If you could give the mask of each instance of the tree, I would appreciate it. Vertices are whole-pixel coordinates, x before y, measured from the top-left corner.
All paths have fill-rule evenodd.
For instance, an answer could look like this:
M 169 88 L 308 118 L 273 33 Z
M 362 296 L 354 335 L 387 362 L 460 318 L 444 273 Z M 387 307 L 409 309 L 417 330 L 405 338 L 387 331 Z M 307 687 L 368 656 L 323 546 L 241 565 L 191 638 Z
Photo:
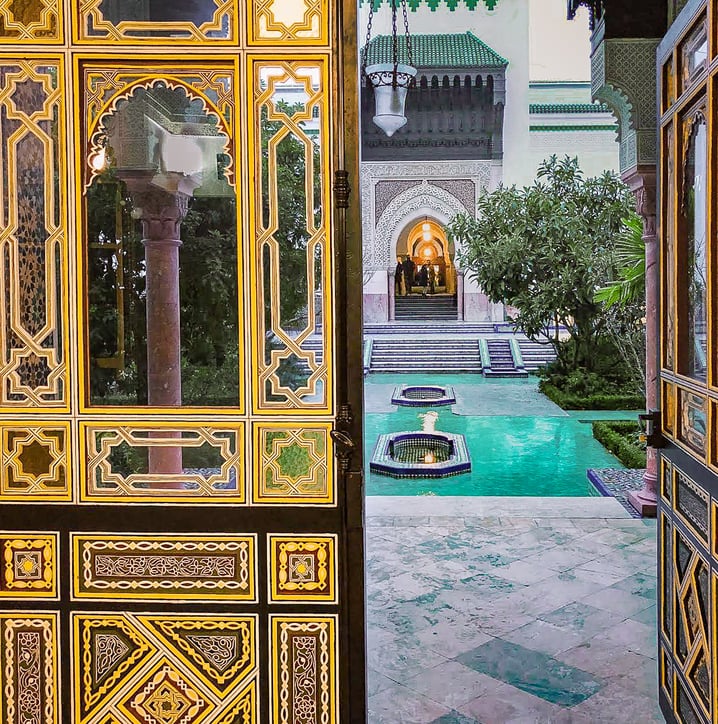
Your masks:
M 480 197 L 477 218 L 464 214 L 455 217 L 447 227 L 448 234 L 460 250 L 460 261 L 493 302 L 506 302 L 519 310 L 512 321 L 534 340 L 544 341 L 548 338 L 555 348 L 561 365 L 567 369 L 593 369 L 606 322 L 602 304 L 595 299 L 595 293 L 614 273 L 614 249 L 623 221 L 631 212 L 634 197 L 614 173 L 607 172 L 596 178 L 584 178 L 576 158 L 553 156 L 541 164 L 534 184 L 521 189 L 503 186 Z M 560 342 L 558 325 L 566 327 L 571 343 Z

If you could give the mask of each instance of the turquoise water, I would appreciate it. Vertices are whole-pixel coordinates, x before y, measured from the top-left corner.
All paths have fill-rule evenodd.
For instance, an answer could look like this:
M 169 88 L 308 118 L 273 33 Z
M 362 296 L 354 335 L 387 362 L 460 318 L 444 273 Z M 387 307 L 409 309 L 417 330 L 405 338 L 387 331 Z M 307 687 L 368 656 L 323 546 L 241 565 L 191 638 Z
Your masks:
M 624 467 L 593 438 L 589 419 L 635 418 L 635 412 L 574 412 L 567 414 L 550 405 L 536 390 L 536 380 L 487 380 L 473 375 L 433 375 L 430 383 L 455 385 L 462 415 L 454 414 L 451 408 L 398 408 L 392 412 L 371 412 L 379 397 L 392 394 L 390 385 L 428 382 L 421 375 L 375 375 L 367 380 L 367 413 L 365 417 L 365 454 L 368 495 L 559 496 L 590 496 L 598 494 L 586 477 L 586 468 Z M 472 469 L 470 473 L 438 480 L 396 479 L 369 473 L 369 461 L 379 433 L 421 429 L 421 421 L 417 415 L 429 409 L 439 412 L 437 430 L 464 434 L 471 453 Z M 475 399 L 477 409 L 491 410 L 491 414 L 470 414 L 472 405 L 461 404 L 460 395 Z M 531 414 L 533 407 L 538 414 Z

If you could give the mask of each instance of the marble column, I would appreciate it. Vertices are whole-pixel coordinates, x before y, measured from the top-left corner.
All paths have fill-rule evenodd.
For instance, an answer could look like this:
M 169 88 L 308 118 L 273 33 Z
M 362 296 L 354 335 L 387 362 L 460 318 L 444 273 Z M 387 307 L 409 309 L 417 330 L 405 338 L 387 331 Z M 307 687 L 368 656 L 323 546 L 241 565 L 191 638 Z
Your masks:
M 388 303 L 388 308 L 387 313 L 388 317 L 388 321 L 395 321 L 396 310 L 395 309 L 395 299 L 396 295 L 394 270 L 390 269 L 387 272 Z
M 659 409 L 658 378 L 658 328 L 660 289 L 660 280 L 658 263 L 659 255 L 659 245 L 656 228 L 656 173 L 654 167 L 646 167 L 623 175 L 623 179 L 629 186 L 636 197 L 636 209 L 643 222 L 643 239 L 645 246 L 646 268 L 645 272 L 646 364 L 646 407 L 649 411 Z M 628 492 L 628 501 L 643 517 L 656 517 L 657 503 L 658 457 L 656 448 L 647 447 L 647 466 L 641 490 Z
M 456 284 L 457 306 L 457 317 L 458 321 L 464 321 L 464 272 L 457 269 L 456 272 Z
M 186 214 L 190 195 L 178 190 L 173 192 L 154 186 L 145 175 L 122 175 L 132 196 L 135 212 L 142 224 L 143 244 L 145 249 L 148 405 L 155 407 L 177 407 L 182 405 L 181 370 L 181 346 L 179 276 L 180 225 Z M 149 474 L 168 475 L 182 473 L 182 446 L 150 446 L 149 451 Z M 174 432 L 153 432 L 152 438 L 179 438 L 181 433 Z M 153 487 L 181 487 L 177 482 L 156 482 Z

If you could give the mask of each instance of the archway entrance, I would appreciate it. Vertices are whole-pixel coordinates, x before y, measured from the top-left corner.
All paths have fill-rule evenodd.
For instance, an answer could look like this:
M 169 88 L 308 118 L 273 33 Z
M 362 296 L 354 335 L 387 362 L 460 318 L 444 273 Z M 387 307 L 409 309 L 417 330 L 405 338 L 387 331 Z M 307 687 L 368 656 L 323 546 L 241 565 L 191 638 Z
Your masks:
M 419 221 L 414 221 L 403 230 L 397 242 L 397 264 L 401 264 L 401 272 L 398 266 L 395 275 L 395 319 L 441 320 L 457 318 L 457 276 L 454 245 L 447 238 L 443 226 L 433 219 L 425 217 Z

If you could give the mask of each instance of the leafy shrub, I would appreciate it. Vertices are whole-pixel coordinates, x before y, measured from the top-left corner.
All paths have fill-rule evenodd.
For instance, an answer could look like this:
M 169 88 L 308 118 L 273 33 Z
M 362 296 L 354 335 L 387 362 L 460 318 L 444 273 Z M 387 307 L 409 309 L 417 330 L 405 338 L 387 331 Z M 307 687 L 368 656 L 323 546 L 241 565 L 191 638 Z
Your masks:
M 585 396 L 566 393 L 543 379 L 539 384 L 539 390 L 560 407 L 566 410 L 636 410 L 645 408 L 645 398 L 634 394 L 592 394 Z
M 592 425 L 593 435 L 602 445 L 612 453 L 628 468 L 639 469 L 646 467 L 646 445 L 640 438 L 641 433 L 637 422 L 627 421 L 595 421 Z

